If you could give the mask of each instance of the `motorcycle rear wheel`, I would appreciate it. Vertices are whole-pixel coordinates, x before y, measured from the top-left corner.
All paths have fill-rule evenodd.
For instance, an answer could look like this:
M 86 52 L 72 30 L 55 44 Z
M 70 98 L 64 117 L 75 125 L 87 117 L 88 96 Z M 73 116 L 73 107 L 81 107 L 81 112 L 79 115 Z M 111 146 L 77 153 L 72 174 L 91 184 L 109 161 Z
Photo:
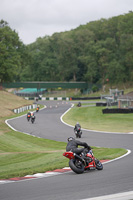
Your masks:
M 83 163 L 77 159 L 72 159 L 69 161 L 69 165 L 70 167 L 75 173 L 80 174 L 84 172 L 84 169 L 85 167 Z
M 103 166 L 101 162 L 97 159 L 95 159 L 95 163 L 97 171 L 98 170 L 102 170 L 103 168 Z
M 76 138 L 81 138 L 81 134 L 76 134 Z

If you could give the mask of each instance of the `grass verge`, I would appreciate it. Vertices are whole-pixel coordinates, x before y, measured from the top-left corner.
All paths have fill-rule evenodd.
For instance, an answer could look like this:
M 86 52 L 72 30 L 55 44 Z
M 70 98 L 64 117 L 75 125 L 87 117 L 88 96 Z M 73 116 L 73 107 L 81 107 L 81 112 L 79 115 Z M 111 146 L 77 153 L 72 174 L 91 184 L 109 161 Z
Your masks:
M 96 107 L 73 107 L 63 118 L 64 121 L 74 126 L 78 120 L 82 127 L 83 128 L 91 130 L 105 131 L 114 132 L 120 132 L 124 133 L 133 132 L 133 122 L 132 124 L 133 118 L 133 114 L 103 114 L 102 111 L 105 107 L 98 107 L 94 106 Z
M 21 177 L 30 174 L 39 173 L 37 172 L 43 173 L 47 171 L 65 167 L 68 166 L 68 159 L 62 156 L 63 152 L 65 151 L 66 143 L 62 142 L 58 142 L 50 140 L 39 138 L 38 138 L 18 132 L 10 131 L 0 136 L 0 161 L 1 159 L 0 166 L 0 179 L 6 179 L 14 177 Z M 93 147 L 93 151 L 95 156 L 99 159 L 112 159 L 122 155 L 127 152 L 125 151 L 127 150 L 121 149 L 99 148 Z

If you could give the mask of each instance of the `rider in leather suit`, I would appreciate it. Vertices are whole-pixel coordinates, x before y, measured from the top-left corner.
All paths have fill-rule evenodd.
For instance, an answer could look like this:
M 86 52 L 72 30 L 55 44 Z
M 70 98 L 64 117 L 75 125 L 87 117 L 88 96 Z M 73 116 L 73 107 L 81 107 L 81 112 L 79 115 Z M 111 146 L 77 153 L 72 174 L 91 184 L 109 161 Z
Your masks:
M 74 128 L 74 131 L 77 131 L 79 127 L 80 128 L 81 128 L 80 124 L 77 122 Z
M 91 147 L 85 142 L 82 142 L 74 139 L 73 137 L 69 137 L 68 139 L 68 143 L 66 147 L 66 151 L 72 151 L 74 153 L 78 154 L 78 155 L 82 153 L 82 151 L 85 155 L 90 149 L 91 151 Z M 85 147 L 83 148 L 78 148 L 79 145 Z

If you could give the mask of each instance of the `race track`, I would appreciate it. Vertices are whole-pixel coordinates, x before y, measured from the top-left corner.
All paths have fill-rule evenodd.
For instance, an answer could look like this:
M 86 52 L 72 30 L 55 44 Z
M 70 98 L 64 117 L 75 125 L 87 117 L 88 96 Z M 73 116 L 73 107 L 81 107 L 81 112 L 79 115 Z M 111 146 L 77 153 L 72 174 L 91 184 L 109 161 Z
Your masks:
M 92 170 L 83 174 L 78 175 L 71 171 L 60 175 L 42 178 L 31 180 L 14 182 L 0 185 L 0 200 L 53 200 L 78 200 L 105 195 L 118 193 L 132 191 L 133 189 L 133 155 L 132 153 L 127 156 L 123 158 L 116 161 L 104 164 L 104 168 L 102 171 Z M 9 124 L 19 131 L 27 133 L 41 137 L 58 141 L 62 141 L 66 142 L 69 136 L 74 136 L 73 127 L 70 127 L 62 123 L 60 119 L 63 113 L 67 111 L 71 106 L 71 102 L 51 101 L 44 101 L 40 102 L 48 107 L 36 113 L 36 120 L 34 125 L 26 121 L 26 116 L 7 121 Z M 127 149 L 133 151 L 133 135 L 129 134 L 92 132 L 92 131 L 83 130 L 83 137 L 79 140 L 86 141 L 90 146 L 111 147 L 119 147 Z

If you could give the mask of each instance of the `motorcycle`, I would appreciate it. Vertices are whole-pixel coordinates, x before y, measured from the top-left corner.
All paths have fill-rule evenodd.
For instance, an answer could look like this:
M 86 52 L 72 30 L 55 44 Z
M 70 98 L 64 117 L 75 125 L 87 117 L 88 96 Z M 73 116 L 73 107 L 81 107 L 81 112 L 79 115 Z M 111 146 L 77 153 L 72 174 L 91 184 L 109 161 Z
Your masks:
M 76 136 L 76 138 L 81 138 L 82 132 L 80 127 L 78 127 L 76 131 L 76 129 L 74 129 L 74 132 Z
M 33 124 L 35 120 L 35 116 L 33 116 L 35 115 L 31 116 L 31 120 L 32 124 Z
M 92 150 L 90 150 L 86 155 L 86 157 L 83 157 L 82 154 L 78 155 L 77 154 L 70 151 L 68 152 L 64 152 L 63 155 L 64 156 L 69 159 L 70 159 L 69 162 L 69 166 L 75 173 L 80 174 L 87 170 L 94 169 L 101 170 L 103 169 L 103 165 L 102 164 L 99 160 L 94 157 Z
M 31 117 L 31 115 L 29 114 L 27 114 L 27 121 L 29 121 Z
M 36 110 L 37 113 L 39 111 L 39 107 L 37 107 Z

